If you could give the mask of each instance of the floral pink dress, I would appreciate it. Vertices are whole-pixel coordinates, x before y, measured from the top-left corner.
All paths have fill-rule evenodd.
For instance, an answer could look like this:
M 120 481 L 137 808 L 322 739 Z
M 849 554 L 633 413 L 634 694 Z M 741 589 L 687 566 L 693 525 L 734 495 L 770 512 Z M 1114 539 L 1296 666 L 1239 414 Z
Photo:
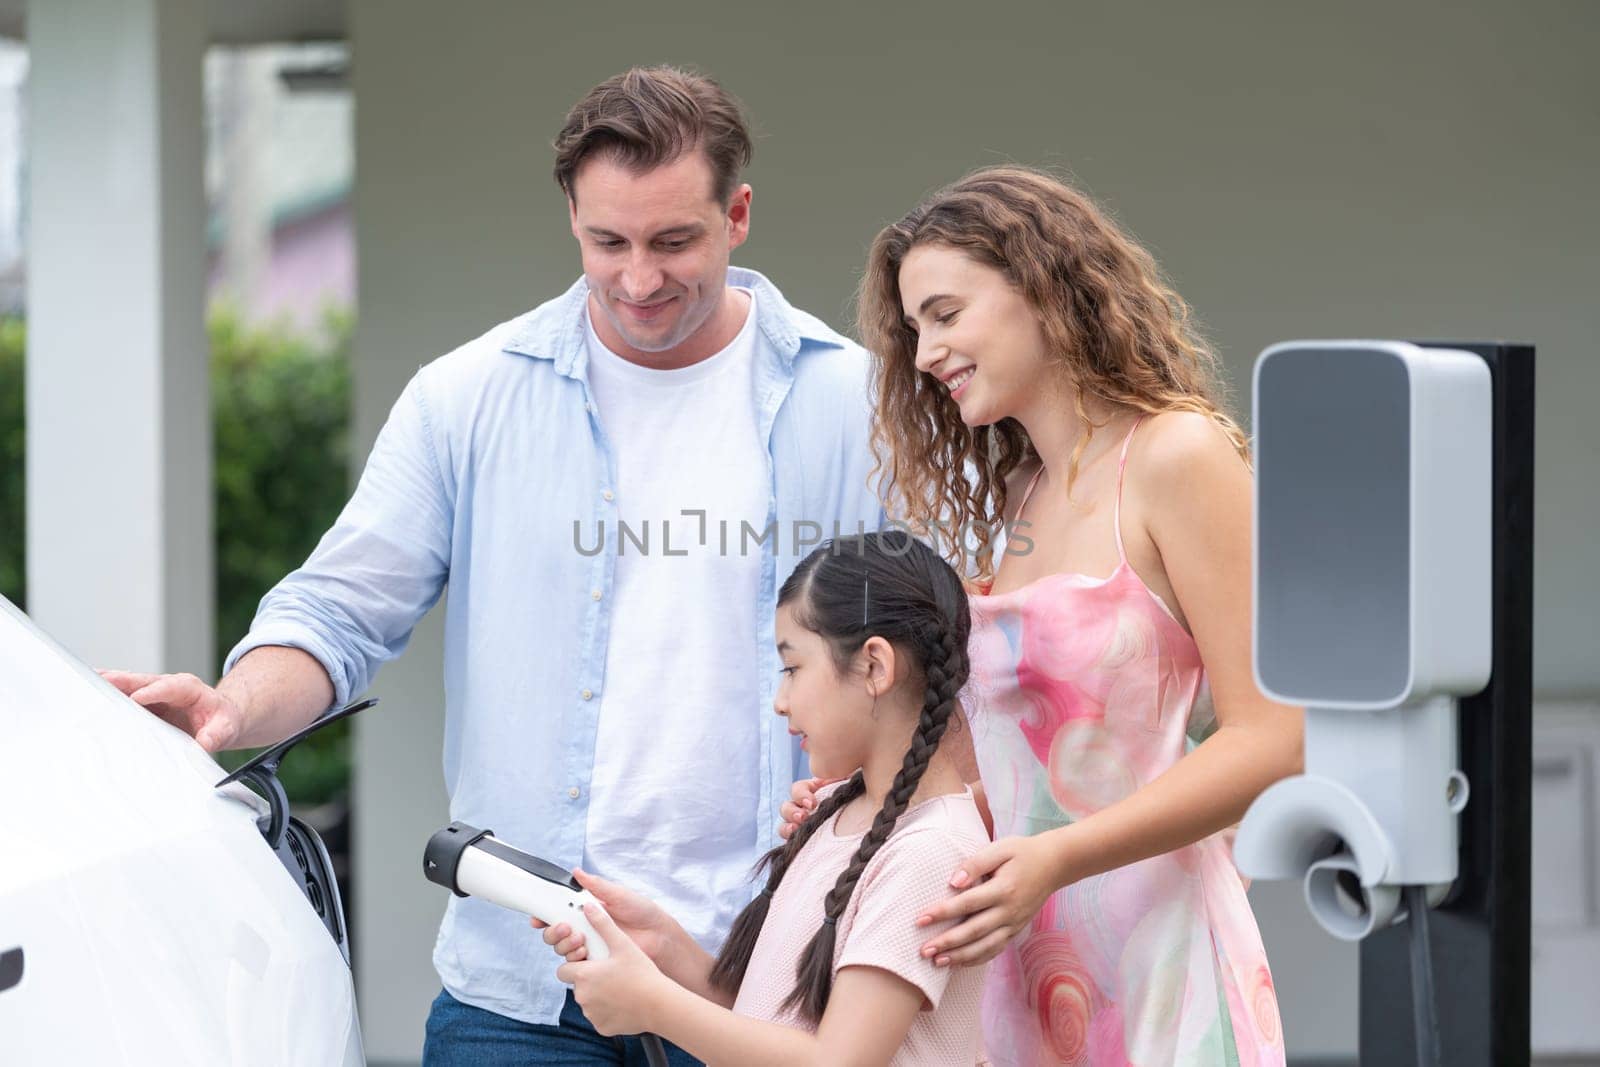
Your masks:
M 991 965 L 983 1003 L 984 1048 L 995 1067 L 1032 1067 L 1045 1064 L 1154 1065 L 1283 1064 L 1284 1054 L 1276 997 L 1259 933 L 1231 854 L 1231 831 L 1075 884 L 1053 893 L 1031 924 Z M 1128 450 L 1137 422 L 1121 448 L 1114 522 L 1120 563 L 1105 580 L 1072 573 L 1052 574 L 1006 594 L 972 596 L 971 680 L 964 699 L 997 836 L 1029 835 L 1063 826 L 1123 799 L 1167 770 L 1215 725 L 1200 655 L 1193 639 L 1128 564 L 1120 531 L 1120 500 Z

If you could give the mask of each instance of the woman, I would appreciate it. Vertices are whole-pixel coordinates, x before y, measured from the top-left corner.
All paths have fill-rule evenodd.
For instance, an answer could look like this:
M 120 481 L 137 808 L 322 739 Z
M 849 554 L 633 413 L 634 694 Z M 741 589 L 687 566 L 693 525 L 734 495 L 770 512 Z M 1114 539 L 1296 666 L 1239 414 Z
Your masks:
M 980 171 L 940 192 L 876 237 L 860 299 L 861 338 L 878 359 L 878 446 L 901 516 L 922 529 L 944 530 L 949 559 L 974 578 L 971 682 L 963 697 L 997 841 L 953 872 L 958 895 L 919 914 L 919 924 L 960 921 L 924 944 L 924 955 L 950 966 L 994 961 L 984 993 L 984 1040 L 994 1063 L 1282 1063 L 1284 1050 L 1269 969 L 1226 832 L 1267 785 L 1301 767 L 1303 726 L 1299 711 L 1269 702 L 1255 686 L 1250 661 L 1250 476 L 1246 439 L 1218 402 L 1211 355 L 1148 254 L 1081 194 L 1046 174 L 1006 166 Z

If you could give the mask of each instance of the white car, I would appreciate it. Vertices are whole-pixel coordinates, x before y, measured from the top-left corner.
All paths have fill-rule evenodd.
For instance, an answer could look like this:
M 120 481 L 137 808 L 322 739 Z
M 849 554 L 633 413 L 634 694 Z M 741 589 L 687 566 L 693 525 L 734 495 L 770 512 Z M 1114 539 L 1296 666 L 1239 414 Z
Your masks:
M 319 841 L 296 823 L 276 854 L 262 834 L 272 817 L 269 803 L 237 781 L 218 787 L 226 772 L 189 736 L 131 702 L 49 639 L 10 603 L 0 597 L 0 1063 L 20 1065 L 359 1065 L 364 1059 L 337 893 L 320 899 L 288 866 L 327 866 Z

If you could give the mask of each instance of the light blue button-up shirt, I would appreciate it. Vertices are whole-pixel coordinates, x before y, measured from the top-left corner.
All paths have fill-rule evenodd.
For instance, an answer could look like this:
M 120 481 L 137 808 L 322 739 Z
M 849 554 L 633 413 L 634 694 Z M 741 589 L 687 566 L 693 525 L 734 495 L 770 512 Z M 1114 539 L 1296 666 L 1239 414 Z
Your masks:
M 254 646 L 281 645 L 304 649 L 325 666 L 341 705 L 367 689 L 379 664 L 401 653 L 415 624 L 448 587 L 444 655 L 446 714 L 443 766 L 453 819 L 493 829 L 500 838 L 570 869 L 581 861 L 610 624 L 618 506 L 614 458 L 587 383 L 584 280 L 565 294 L 428 364 L 413 378 L 389 414 L 351 501 L 308 560 L 264 597 L 249 635 L 230 653 L 225 670 Z M 820 537 L 880 528 L 884 517 L 870 483 L 868 355 L 818 319 L 794 309 L 760 273 L 731 269 L 728 284 L 754 289 L 758 331 L 752 401 L 771 476 L 766 539 L 754 548 L 764 560 L 751 654 L 760 657 L 761 705 L 707 710 L 706 737 L 716 738 L 715 715 L 760 717 L 761 752 L 729 753 L 729 758 L 761 761 L 757 820 L 767 839 L 733 860 L 747 869 L 775 839 L 778 812 L 803 758 L 770 706 L 779 668 L 773 631 L 776 590 Z M 482 901 L 451 897 L 433 956 L 444 985 L 457 999 L 532 1023 L 555 1023 L 565 995 L 553 972 L 559 961 L 519 916 Z M 613 532 L 605 551 L 593 552 L 601 524 Z M 709 783 L 684 783 L 684 789 L 715 789 Z

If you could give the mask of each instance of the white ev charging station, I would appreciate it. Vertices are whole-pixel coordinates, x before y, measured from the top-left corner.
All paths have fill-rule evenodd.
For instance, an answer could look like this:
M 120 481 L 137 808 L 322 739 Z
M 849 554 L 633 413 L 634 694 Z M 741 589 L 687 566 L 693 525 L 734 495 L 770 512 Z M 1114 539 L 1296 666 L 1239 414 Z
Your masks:
M 1254 658 L 1257 681 L 1267 696 L 1306 708 L 1305 770 L 1267 789 L 1248 810 L 1234 846 L 1239 869 L 1252 878 L 1302 881 L 1309 912 L 1333 937 L 1362 942 L 1361 1063 L 1503 1064 L 1528 1061 L 1528 889 L 1531 734 L 1532 349 L 1522 345 L 1307 340 L 1274 345 L 1261 354 L 1253 376 L 1256 447 Z

